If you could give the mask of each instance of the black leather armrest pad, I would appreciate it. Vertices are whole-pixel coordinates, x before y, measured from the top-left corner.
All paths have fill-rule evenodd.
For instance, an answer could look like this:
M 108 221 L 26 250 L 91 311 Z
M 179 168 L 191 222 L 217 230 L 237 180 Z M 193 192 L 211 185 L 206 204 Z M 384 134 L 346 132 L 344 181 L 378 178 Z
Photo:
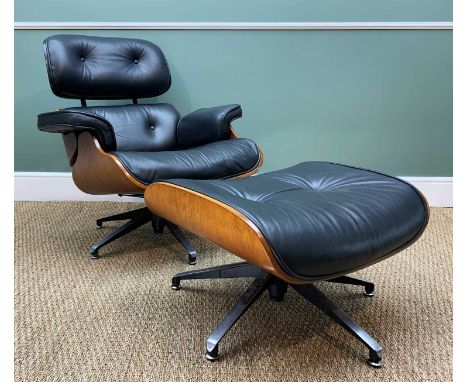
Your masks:
M 183 149 L 202 145 L 222 140 L 228 139 L 230 134 L 229 126 L 232 121 L 242 116 L 242 110 L 240 105 L 233 104 L 209 108 L 205 108 L 197 110 L 183 117 L 179 122 L 177 128 L 177 142 L 179 147 Z
M 45 113 L 38 115 L 38 121 L 37 125 L 40 131 L 55 133 L 61 133 L 65 134 L 73 132 L 80 132 L 87 131 L 96 136 L 102 148 L 107 151 L 115 150 L 116 146 L 114 132 L 111 124 L 104 118 L 89 113 L 73 111 L 69 111 L 65 109 L 54 112 Z

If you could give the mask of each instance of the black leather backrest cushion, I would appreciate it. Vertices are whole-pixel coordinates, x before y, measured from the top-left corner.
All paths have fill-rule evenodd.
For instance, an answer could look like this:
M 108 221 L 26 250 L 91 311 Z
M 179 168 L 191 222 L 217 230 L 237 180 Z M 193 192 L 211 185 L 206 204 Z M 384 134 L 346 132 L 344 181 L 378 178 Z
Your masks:
M 162 151 L 173 150 L 177 148 L 176 135 L 176 127 L 180 118 L 176 109 L 171 104 L 162 104 L 142 105 L 139 104 L 135 105 L 83 107 L 71 108 L 64 109 L 68 112 L 77 112 L 81 115 L 85 114 L 97 116 L 104 119 L 109 122 L 113 129 L 115 137 L 115 151 Z
M 55 95 L 65 98 L 90 99 L 126 99 L 152 97 L 162 94 L 168 90 L 171 84 L 170 72 L 165 58 L 159 47 L 148 41 L 136 39 L 98 37 L 77 35 L 57 35 L 47 38 L 44 42 L 44 51 L 51 90 Z

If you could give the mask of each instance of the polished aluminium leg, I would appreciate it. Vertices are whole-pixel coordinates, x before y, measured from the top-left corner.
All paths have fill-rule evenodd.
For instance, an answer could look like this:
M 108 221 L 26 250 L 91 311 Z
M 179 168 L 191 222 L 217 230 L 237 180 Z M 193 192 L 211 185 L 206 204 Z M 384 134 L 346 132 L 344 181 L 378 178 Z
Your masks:
M 193 265 L 197 264 L 197 255 L 196 250 L 195 250 L 186 236 L 180 229 L 179 227 L 167 221 L 165 221 L 165 225 L 177 240 L 181 243 L 188 253 L 188 264 Z
M 99 257 L 98 252 L 100 248 L 121 237 L 136 229 L 152 220 L 152 215 L 150 211 L 146 208 L 141 208 L 139 213 L 135 216 L 128 222 L 122 226 L 112 232 L 96 243 L 92 245 L 90 251 L 91 255 L 91 259 L 98 259 Z
M 365 280 L 348 276 L 341 276 L 336 278 L 332 279 L 325 280 L 325 281 L 335 283 L 354 285 L 364 286 L 365 290 L 364 295 L 368 297 L 372 297 L 375 295 L 374 291 L 375 287 L 373 283 Z
M 381 344 L 372 337 L 360 326 L 354 321 L 343 311 L 317 288 L 313 285 L 309 284 L 307 285 L 291 285 L 294 289 L 306 299 L 329 316 L 331 318 L 345 329 L 366 346 L 369 350 L 369 356 L 368 363 L 374 367 L 381 367 L 383 364 L 382 360 L 383 350 Z
M 237 263 L 212 267 L 198 270 L 178 273 L 172 279 L 172 289 L 176 290 L 180 290 L 180 280 L 203 279 L 235 278 L 250 277 L 257 277 L 265 273 L 259 268 L 246 262 Z
M 122 213 L 109 216 L 101 218 L 96 220 L 96 228 L 100 229 L 102 228 L 102 224 L 103 222 L 114 221 L 127 220 L 132 219 L 137 216 L 141 213 L 146 210 L 149 210 L 145 207 L 142 208 Z
M 219 358 L 219 343 L 225 335 L 266 289 L 272 276 L 264 271 L 263 274 L 256 278 L 245 292 L 241 296 L 225 317 L 218 325 L 215 329 L 209 336 L 207 340 L 206 351 L 206 358 L 210 361 L 214 361 Z

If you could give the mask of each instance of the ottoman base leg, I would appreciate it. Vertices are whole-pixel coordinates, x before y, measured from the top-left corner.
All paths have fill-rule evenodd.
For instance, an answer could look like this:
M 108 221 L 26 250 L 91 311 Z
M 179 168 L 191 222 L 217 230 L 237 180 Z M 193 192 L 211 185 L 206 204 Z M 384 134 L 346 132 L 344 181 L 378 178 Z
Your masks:
M 375 295 L 374 291 L 375 287 L 373 283 L 358 278 L 347 276 L 342 276 L 332 279 L 326 280 L 324 281 L 335 283 L 354 285 L 364 286 L 365 290 L 364 295 L 368 297 L 372 297 Z
M 383 364 L 382 360 L 383 350 L 381 345 L 334 303 L 312 284 L 299 285 L 295 284 L 290 284 L 262 270 L 256 266 L 245 262 L 238 263 L 179 273 L 172 278 L 172 289 L 179 290 L 181 280 L 198 279 L 208 279 L 254 277 L 255 279 L 241 296 L 225 317 L 207 339 L 206 358 L 211 361 L 219 359 L 219 343 L 230 329 L 259 297 L 267 289 L 272 301 L 282 301 L 289 285 L 302 296 L 334 320 L 366 346 L 369 351 L 368 363 L 374 367 L 381 367 Z M 372 293 L 375 285 L 366 281 L 346 276 L 342 276 L 325 281 L 364 286 L 367 293 Z
M 313 285 L 291 285 L 295 290 L 306 299 L 326 314 L 366 346 L 369 350 L 369 356 L 368 363 L 374 367 L 379 367 L 383 366 L 382 358 L 383 352 L 381 344 L 372 337 L 360 326 L 354 321 L 342 310 L 318 289 Z
M 225 317 L 218 325 L 215 329 L 209 336 L 207 340 L 206 351 L 206 356 L 207 360 L 212 361 L 217 360 L 219 357 L 218 351 L 219 347 L 219 343 L 226 334 L 249 308 L 260 296 L 266 289 L 272 277 L 271 275 L 265 272 L 259 277 L 255 279 L 241 296 Z
M 232 278 L 253 277 L 257 277 L 265 273 L 259 268 L 246 262 L 241 262 L 232 264 L 218 266 L 197 270 L 178 273 L 172 279 L 172 289 L 179 290 L 181 280 L 200 279 L 215 279 Z

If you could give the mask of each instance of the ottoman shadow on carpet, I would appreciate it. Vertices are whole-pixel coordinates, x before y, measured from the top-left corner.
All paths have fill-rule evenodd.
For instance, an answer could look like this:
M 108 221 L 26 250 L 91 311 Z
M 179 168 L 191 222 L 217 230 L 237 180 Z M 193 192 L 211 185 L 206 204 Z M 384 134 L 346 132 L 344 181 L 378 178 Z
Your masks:
M 271 303 L 265 294 L 242 318 L 225 338 L 218 362 L 210 363 L 204 359 L 205 339 L 248 285 L 249 280 L 221 280 L 191 281 L 176 293 L 170 288 L 171 277 L 178 272 L 195 268 L 187 264 L 185 251 L 168 232 L 158 236 L 147 225 L 102 249 L 102 258 L 96 261 L 89 259 L 89 246 L 104 234 L 118 226 L 117 222 L 107 223 L 101 231 L 93 227 L 96 218 L 141 206 L 133 203 L 89 202 L 16 202 L 15 207 L 15 381 L 352 381 L 448 381 L 452 379 L 452 209 L 432 209 L 428 227 L 419 241 L 396 256 L 358 272 L 356 276 L 368 279 L 376 284 L 376 296 L 372 299 L 364 298 L 361 288 L 325 283 L 316 284 L 383 345 L 385 365 L 381 370 L 366 365 L 367 351 L 359 342 L 291 290 L 282 303 Z M 195 269 L 235 262 L 239 259 L 211 243 L 188 234 L 199 254 L 199 262 Z

